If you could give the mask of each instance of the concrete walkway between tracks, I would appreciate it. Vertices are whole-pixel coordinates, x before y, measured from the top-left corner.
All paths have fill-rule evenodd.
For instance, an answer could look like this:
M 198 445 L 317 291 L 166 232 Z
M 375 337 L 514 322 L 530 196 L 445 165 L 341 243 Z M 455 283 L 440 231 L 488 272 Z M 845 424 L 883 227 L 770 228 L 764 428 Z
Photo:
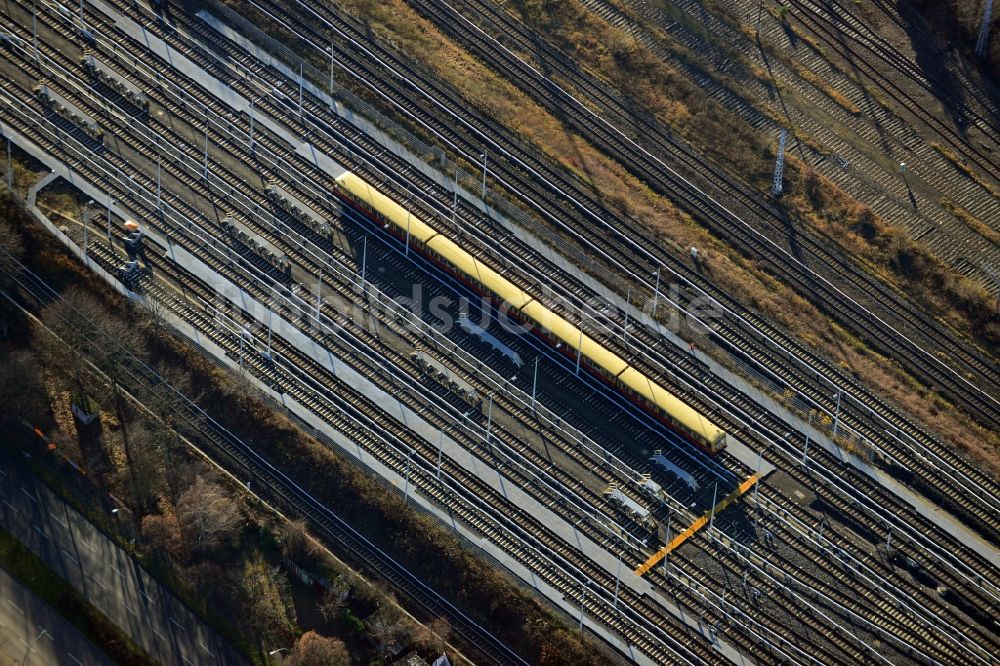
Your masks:
M 621 571 L 621 584 L 654 599 L 673 615 L 701 633 L 705 630 L 650 584 L 619 565 L 617 558 L 606 549 L 583 536 L 576 528 L 449 437 L 442 437 L 439 432 L 400 401 L 386 393 L 306 336 L 292 324 L 274 317 L 274 333 L 284 337 L 323 366 L 379 404 L 389 406 L 388 411 L 428 441 L 442 447 L 444 454 L 477 476 L 516 505 L 525 508 L 568 544 L 576 547 L 613 577 Z M 249 103 L 223 83 L 209 76 L 195 64 L 132 21 L 97 0 L 93 3 L 121 28 L 186 75 L 205 83 L 206 88 L 235 111 L 249 110 Z M 452 526 L 471 542 L 480 544 L 484 550 L 571 615 L 578 615 L 578 608 L 558 591 L 548 587 L 506 553 L 463 526 L 456 524 L 454 518 L 421 496 L 412 493 L 411 498 Z M 222 278 L 194 256 L 148 231 L 150 239 L 168 248 L 168 255 L 182 266 L 205 280 L 234 303 L 245 309 L 262 324 L 267 309 L 229 281 Z M 407 482 L 320 419 L 304 406 L 254 380 L 262 391 L 272 396 L 303 421 L 312 425 L 350 454 L 401 488 Z M 309 144 L 295 140 L 280 124 L 257 112 L 254 116 L 258 122 L 271 128 L 300 152 L 309 154 L 319 167 L 334 175 L 340 166 L 325 156 L 321 160 Z M 169 315 L 167 319 L 185 334 L 225 363 L 237 368 L 224 351 L 207 340 L 185 322 Z M 585 616 L 584 624 L 640 663 L 650 662 L 600 624 Z M 70 182 L 82 186 L 89 195 L 94 188 L 63 165 L 48 158 L 43 160 Z M 716 647 L 736 662 L 740 660 L 738 652 L 726 643 L 716 641 Z M 56 235 L 79 256 L 81 250 L 62 233 Z M 121 290 L 121 284 L 100 270 L 104 278 Z M 31 153 L 44 153 L 36 148 Z
M 622 311 L 629 311 L 629 318 L 655 332 L 667 343 L 688 351 L 709 368 L 710 373 L 751 398 L 794 430 L 810 433 L 810 442 L 821 447 L 846 464 L 856 467 L 962 543 L 966 544 L 994 565 L 1000 567 L 1000 553 L 955 517 L 860 458 L 843 450 L 829 437 L 747 380 L 699 350 L 691 350 L 687 341 L 590 275 L 586 273 L 553 248 L 552 241 L 546 241 L 498 214 L 495 208 L 488 206 L 476 195 L 454 185 L 450 176 L 429 164 L 373 124 L 371 120 L 357 115 L 309 81 L 301 79 L 293 69 L 265 50 L 239 34 L 206 10 L 200 10 L 198 16 L 225 37 L 254 55 L 264 63 L 274 68 L 319 99 L 329 104 L 337 113 L 439 184 L 443 189 L 456 189 L 460 197 L 503 226 L 538 253 Z M 343 167 L 314 149 L 310 144 L 293 141 L 297 152 L 309 159 L 320 168 L 336 176 Z M 757 470 L 759 462 L 757 452 L 730 436 L 729 452 L 751 470 Z M 773 467 L 764 461 L 759 470 L 761 477 L 766 477 Z
M 0 568 L 0 663 L 22 664 L 26 666 L 49 666 L 55 664 L 66 664 L 70 666 L 112 666 L 113 662 L 75 627 L 33 592 L 4 570 Z
M 381 405 L 393 404 L 400 420 L 432 442 L 439 442 L 448 458 L 457 457 L 457 461 L 520 506 L 526 506 L 549 527 L 569 543 L 577 546 L 613 576 L 618 569 L 617 559 L 606 550 L 585 537 L 575 528 L 451 439 L 441 437 L 439 431 L 414 413 L 398 399 L 391 397 L 286 321 L 274 316 L 271 321 L 275 335 L 285 336 L 303 352 Z M 255 385 L 305 423 L 320 432 L 351 456 L 398 487 L 404 487 L 406 480 L 320 418 L 305 406 L 249 375 L 244 375 Z M 561 593 L 538 580 L 534 574 L 480 535 L 455 522 L 454 517 L 416 493 L 410 493 L 410 499 L 452 527 L 471 543 L 478 544 L 483 550 L 572 616 L 578 613 L 577 606 L 563 598 Z M 146 232 L 149 239 L 167 249 L 167 256 L 211 285 L 216 291 L 254 316 L 263 324 L 267 308 L 189 253 L 153 232 Z M 192 326 L 169 311 L 163 317 L 182 334 L 236 372 L 240 372 L 238 362 L 228 357 L 226 352 Z M 19 134 L 12 133 L 18 145 L 40 159 L 65 179 L 89 193 L 96 190 L 92 185 Z M 677 617 L 697 628 L 674 604 L 662 598 L 650 584 L 631 574 L 626 567 L 622 574 L 622 584 L 636 587 L 639 594 L 649 594 Z M 604 626 L 586 617 L 583 624 L 628 655 L 638 664 L 653 664 L 643 655 L 635 651 Z M 84 259 L 81 249 L 36 209 L 36 216 L 77 257 Z M 142 297 L 129 291 L 96 263 L 87 259 L 86 263 L 117 290 L 136 300 Z
M 1000 553 L 952 515 L 866 462 L 842 449 L 826 434 L 812 427 L 806 421 L 756 387 L 748 380 L 720 364 L 700 350 L 690 350 L 692 354 L 709 368 L 710 372 L 754 400 L 793 429 L 809 433 L 813 446 L 820 446 L 846 464 L 856 467 L 962 543 L 966 544 L 994 565 L 1000 567 Z M 288 65 L 230 28 L 209 12 L 202 10 L 197 15 L 233 43 L 246 49 L 265 64 L 272 67 L 319 99 L 329 104 L 337 114 L 346 119 L 445 188 L 454 187 L 450 176 L 433 167 L 375 126 L 371 121 L 356 114 L 309 81 L 303 80 Z M 630 319 L 654 331 L 668 343 L 689 350 L 688 343 L 673 332 L 562 256 L 548 243 L 500 215 L 476 196 L 461 188 L 456 189 L 462 198 L 488 215 L 542 255 L 622 311 L 628 310 Z M 206 73 L 197 65 L 150 34 L 141 26 L 98 0 L 92 2 L 122 29 L 149 47 L 169 64 L 202 83 L 221 101 L 240 113 L 248 111 L 249 102 L 226 85 Z M 283 125 L 262 113 L 255 113 L 255 118 L 289 143 L 297 153 L 312 161 L 317 167 L 335 177 L 344 171 L 344 167 L 301 139 L 292 135 Z M 729 452 L 752 470 L 757 470 L 758 454 L 749 447 L 730 436 Z M 765 477 L 770 470 L 766 462 L 760 471 Z
M 144 570 L 129 554 L 55 494 L 19 462 L 5 452 L 0 454 L 0 521 L 6 529 L 69 583 L 90 603 L 124 631 L 153 658 L 166 666 L 191 666 L 208 663 L 240 665 L 248 663 L 245 658 L 169 591 Z M 64 658 L 48 663 L 68 663 Z

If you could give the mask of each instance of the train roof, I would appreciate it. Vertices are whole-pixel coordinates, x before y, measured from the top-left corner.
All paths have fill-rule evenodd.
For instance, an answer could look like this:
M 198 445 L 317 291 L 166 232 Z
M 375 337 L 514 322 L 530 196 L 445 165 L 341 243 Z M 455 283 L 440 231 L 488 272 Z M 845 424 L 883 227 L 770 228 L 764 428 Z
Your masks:
M 425 243 L 438 232 L 421 220 L 418 216 L 411 214 L 403 207 L 349 170 L 335 179 L 343 188 L 357 198 L 368 204 L 373 210 L 377 210 L 396 226 L 405 231 L 409 229 L 410 236 L 415 240 Z
M 411 213 L 353 173 L 347 172 L 336 179 L 348 192 L 361 199 L 383 215 L 400 230 L 405 232 L 409 226 L 410 237 L 423 243 L 429 248 L 448 261 L 464 274 L 471 276 L 516 309 L 520 309 L 533 298 L 494 270 L 478 260 L 447 237 L 440 234 L 417 216 Z
M 668 413 L 679 423 L 689 430 L 699 434 L 709 442 L 716 443 L 725 433 L 699 412 L 688 405 L 654 381 L 634 368 L 630 367 L 618 377 L 622 383 L 634 391 L 642 395 Z
M 606 349 L 603 345 L 585 333 L 581 336 L 580 328 L 546 307 L 538 301 L 534 301 L 522 309 L 523 313 L 566 344 L 570 348 L 580 352 L 593 363 L 601 367 L 611 374 L 616 376 L 627 368 L 628 364 L 622 358 Z
M 448 261 L 464 274 L 473 277 L 484 286 L 518 311 L 533 300 L 532 296 L 519 288 L 497 272 L 478 260 L 447 237 L 440 234 L 432 238 L 426 246 Z
M 559 339 L 571 349 L 580 352 L 593 364 L 618 377 L 623 384 L 644 397 L 670 415 L 680 424 L 714 444 L 724 437 L 725 432 L 712 423 L 704 416 L 644 374 L 632 367 L 622 358 L 585 333 L 581 336 L 581 329 L 550 309 L 501 275 L 478 260 L 451 240 L 380 192 L 352 172 L 346 172 L 335 179 L 343 188 L 382 214 L 399 229 L 406 230 L 408 225 L 411 237 L 422 242 L 464 274 L 474 278 L 486 288 L 520 311 L 527 317 Z

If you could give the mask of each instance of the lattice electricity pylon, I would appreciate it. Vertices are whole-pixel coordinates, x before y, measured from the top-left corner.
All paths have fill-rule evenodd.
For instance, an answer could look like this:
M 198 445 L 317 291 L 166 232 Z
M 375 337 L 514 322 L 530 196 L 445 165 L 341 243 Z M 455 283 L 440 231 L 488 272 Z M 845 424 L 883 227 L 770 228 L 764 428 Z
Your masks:
M 777 196 L 783 192 L 783 179 L 784 159 L 785 147 L 787 135 L 787 130 L 782 129 L 780 132 L 778 148 L 775 166 L 772 189 L 772 195 Z
M 985 58 L 989 32 L 992 16 L 992 6 L 993 0 L 986 0 L 986 2 L 979 36 L 976 48 L 976 54 L 981 58 Z

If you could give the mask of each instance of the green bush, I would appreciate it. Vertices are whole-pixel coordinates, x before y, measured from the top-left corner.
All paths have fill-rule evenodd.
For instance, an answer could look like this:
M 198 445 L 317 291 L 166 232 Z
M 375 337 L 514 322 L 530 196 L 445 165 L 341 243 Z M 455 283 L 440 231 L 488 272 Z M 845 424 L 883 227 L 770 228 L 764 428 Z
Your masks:
M 350 633 L 358 635 L 364 632 L 365 628 L 363 621 L 353 614 L 353 612 L 348 608 L 344 608 L 341 614 L 341 619 Z

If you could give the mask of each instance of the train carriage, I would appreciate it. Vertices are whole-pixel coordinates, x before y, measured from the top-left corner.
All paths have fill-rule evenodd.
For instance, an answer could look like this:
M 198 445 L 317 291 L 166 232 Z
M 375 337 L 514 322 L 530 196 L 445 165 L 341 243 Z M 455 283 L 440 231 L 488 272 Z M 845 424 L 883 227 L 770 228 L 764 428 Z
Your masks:
M 507 306 L 511 314 L 531 326 L 532 331 L 573 359 L 579 357 L 582 365 L 595 376 L 613 387 L 645 411 L 711 455 L 715 455 L 726 447 L 726 433 L 697 411 L 638 370 L 566 319 L 474 257 L 452 240 L 429 225 L 355 174 L 346 172 L 336 178 L 341 198 L 367 215 L 392 234 L 400 238 L 478 292 L 490 297 L 498 306 Z

